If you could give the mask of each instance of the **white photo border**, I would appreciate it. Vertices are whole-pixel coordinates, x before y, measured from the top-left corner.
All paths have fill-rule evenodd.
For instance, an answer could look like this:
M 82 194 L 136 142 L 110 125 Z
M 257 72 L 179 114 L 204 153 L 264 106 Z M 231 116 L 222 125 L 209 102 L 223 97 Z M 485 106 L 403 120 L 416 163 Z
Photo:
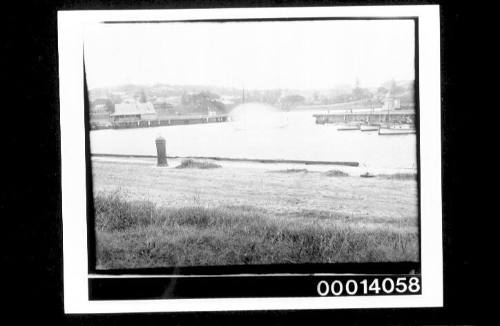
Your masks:
M 63 233 L 64 313 L 106 313 L 257 310 L 383 308 L 443 307 L 443 283 L 441 161 L 440 38 L 439 5 L 419 5 L 412 6 L 315 7 L 305 8 L 191 9 L 187 10 L 114 10 L 92 11 L 58 11 L 59 90 L 60 94 L 61 163 Z M 318 17 L 347 18 L 351 17 L 418 18 L 418 58 L 420 122 L 419 138 L 420 146 L 420 233 L 422 294 L 416 295 L 335 297 L 263 298 L 135 300 L 111 301 L 90 301 L 88 284 L 87 209 L 83 66 L 83 35 L 86 24 L 93 24 L 103 21 L 122 21 L 235 19 L 302 18 Z

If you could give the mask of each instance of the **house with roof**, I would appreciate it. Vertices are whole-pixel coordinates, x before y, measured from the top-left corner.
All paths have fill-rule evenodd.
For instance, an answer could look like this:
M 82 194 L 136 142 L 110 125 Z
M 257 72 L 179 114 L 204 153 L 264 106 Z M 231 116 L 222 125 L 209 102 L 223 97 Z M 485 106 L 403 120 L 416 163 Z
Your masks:
M 130 122 L 149 121 L 158 119 L 157 114 L 152 103 L 148 102 L 143 103 L 131 100 L 128 100 L 122 103 L 115 104 L 115 110 L 111 117 L 113 123 Z

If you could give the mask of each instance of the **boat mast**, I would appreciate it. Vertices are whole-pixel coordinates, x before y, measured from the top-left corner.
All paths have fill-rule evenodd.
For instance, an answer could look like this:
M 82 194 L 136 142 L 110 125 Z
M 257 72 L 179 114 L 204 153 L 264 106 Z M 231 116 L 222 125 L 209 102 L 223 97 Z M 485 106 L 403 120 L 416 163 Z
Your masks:
M 372 98 L 370 98 L 371 114 L 369 116 L 368 120 L 368 124 L 371 124 L 373 115 L 374 113 L 374 104 Z
M 389 116 L 390 106 L 388 102 L 387 107 L 387 123 L 391 122 L 390 121 Z

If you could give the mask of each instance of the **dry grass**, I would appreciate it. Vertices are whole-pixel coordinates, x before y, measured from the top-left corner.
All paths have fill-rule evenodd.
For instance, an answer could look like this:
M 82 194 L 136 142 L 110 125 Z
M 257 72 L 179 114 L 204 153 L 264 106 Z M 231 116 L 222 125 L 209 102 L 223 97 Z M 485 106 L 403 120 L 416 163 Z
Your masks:
M 418 183 L 414 180 L 404 180 L 398 181 L 382 178 L 326 177 L 323 172 L 291 173 L 271 173 L 266 169 L 227 166 L 213 169 L 196 169 L 156 168 L 154 160 L 151 165 L 101 162 L 94 161 L 92 165 L 94 190 L 108 192 L 121 188 L 129 200 L 147 200 L 166 207 L 189 207 L 195 205 L 201 205 L 207 207 L 224 207 L 233 205 L 264 208 L 274 215 L 283 213 L 284 216 L 304 209 L 331 212 L 362 218 L 367 223 L 381 219 L 391 219 L 396 220 L 409 219 L 417 226 L 418 216 Z M 179 165 L 182 161 L 170 161 L 173 166 Z M 194 203 L 193 198 L 198 198 Z
M 345 172 L 338 170 L 330 170 L 326 172 L 325 171 L 324 175 L 330 177 L 344 177 L 349 176 L 349 174 Z
M 247 206 L 222 206 L 211 208 L 195 205 L 187 207 L 174 208 L 162 207 L 148 201 L 127 201 L 118 191 L 105 193 L 98 193 L 95 198 L 97 253 L 97 265 L 99 269 L 180 266 L 223 265 L 298 263 L 368 262 L 391 261 L 416 261 L 418 257 L 418 234 L 414 231 L 405 231 L 405 229 L 356 227 L 344 221 L 345 216 L 332 214 L 337 218 L 326 224 L 314 223 L 301 223 L 296 219 L 273 218 L 264 209 Z M 325 212 L 305 211 L 296 213 L 308 219 L 319 220 L 324 217 Z

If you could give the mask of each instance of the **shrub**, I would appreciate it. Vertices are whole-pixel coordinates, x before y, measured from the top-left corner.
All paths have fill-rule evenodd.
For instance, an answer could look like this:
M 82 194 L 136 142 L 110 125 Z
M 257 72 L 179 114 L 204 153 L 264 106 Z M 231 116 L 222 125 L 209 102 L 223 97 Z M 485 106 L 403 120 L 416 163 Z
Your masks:
M 221 166 L 217 164 L 211 162 L 203 161 L 197 161 L 190 159 L 185 159 L 175 168 L 188 168 L 207 169 L 220 168 Z
M 339 170 L 330 170 L 326 172 L 325 171 L 324 175 L 330 177 L 344 177 L 349 176 L 349 174 Z

